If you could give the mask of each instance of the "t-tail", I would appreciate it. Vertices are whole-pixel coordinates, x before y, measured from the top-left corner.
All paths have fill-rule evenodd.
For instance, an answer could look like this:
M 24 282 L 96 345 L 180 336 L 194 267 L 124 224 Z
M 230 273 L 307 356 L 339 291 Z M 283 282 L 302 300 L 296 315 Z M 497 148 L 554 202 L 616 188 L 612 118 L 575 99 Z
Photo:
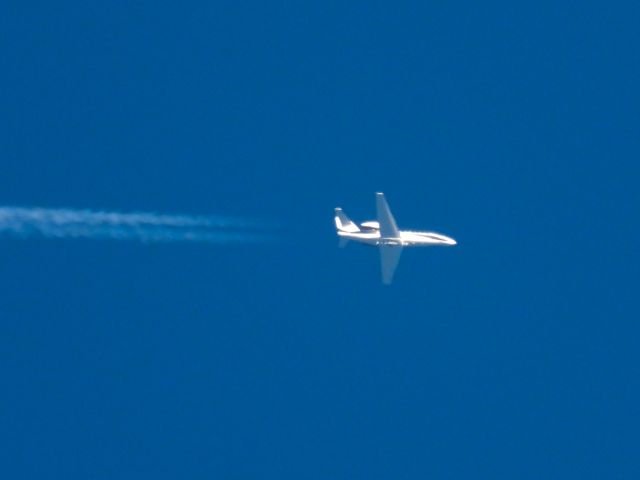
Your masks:
M 356 233 L 360 231 L 360 228 L 352 221 L 348 218 L 341 208 L 335 208 L 335 222 L 339 237 L 339 247 L 344 248 L 350 240 L 345 236 L 340 236 L 341 232 L 346 234 L 351 233 Z
M 360 228 L 352 221 L 348 218 L 341 208 L 335 208 L 335 222 L 338 232 L 353 233 L 360 232 Z

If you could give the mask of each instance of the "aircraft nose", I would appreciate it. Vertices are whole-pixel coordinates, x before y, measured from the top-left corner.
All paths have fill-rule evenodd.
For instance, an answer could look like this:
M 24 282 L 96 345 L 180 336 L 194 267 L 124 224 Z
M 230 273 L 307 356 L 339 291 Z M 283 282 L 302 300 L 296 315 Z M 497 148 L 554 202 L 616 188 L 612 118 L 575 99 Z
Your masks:
M 457 245 L 457 241 L 454 239 L 450 237 L 447 237 L 447 244 L 452 246 Z

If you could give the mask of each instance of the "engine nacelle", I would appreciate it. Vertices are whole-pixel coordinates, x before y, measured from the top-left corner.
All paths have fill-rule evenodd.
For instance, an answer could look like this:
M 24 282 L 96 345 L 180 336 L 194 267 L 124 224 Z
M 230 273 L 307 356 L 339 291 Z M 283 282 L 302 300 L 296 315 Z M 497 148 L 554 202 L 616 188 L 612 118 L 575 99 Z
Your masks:
M 379 230 L 380 228 L 379 222 L 377 221 L 368 221 L 361 223 L 361 227 L 368 229 Z

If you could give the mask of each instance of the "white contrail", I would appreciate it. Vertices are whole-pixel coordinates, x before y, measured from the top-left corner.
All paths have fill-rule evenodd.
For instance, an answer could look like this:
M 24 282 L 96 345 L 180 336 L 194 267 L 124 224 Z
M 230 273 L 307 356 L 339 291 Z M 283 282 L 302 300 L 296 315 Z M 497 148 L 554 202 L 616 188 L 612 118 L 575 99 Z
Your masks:
M 36 236 L 51 238 L 73 238 L 135 240 L 145 242 L 206 242 L 211 243 L 256 242 L 274 239 L 273 237 L 257 231 L 247 230 L 266 226 L 265 222 L 258 222 L 229 217 L 174 215 L 147 213 L 126 213 L 83 210 L 10 207 L 0 207 L 0 236 L 10 236 L 24 238 Z

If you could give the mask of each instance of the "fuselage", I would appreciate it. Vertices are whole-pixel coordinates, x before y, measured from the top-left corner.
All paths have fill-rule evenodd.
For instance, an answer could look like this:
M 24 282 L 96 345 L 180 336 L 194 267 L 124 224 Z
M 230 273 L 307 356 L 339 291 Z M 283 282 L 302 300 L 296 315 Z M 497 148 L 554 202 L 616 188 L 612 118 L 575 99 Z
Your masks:
M 452 238 L 435 232 L 419 231 L 399 231 L 400 237 L 382 237 L 377 222 L 371 221 L 362 223 L 358 232 L 349 232 L 338 230 L 337 234 L 341 237 L 354 241 L 376 246 L 384 245 L 395 246 L 452 246 L 458 243 Z

